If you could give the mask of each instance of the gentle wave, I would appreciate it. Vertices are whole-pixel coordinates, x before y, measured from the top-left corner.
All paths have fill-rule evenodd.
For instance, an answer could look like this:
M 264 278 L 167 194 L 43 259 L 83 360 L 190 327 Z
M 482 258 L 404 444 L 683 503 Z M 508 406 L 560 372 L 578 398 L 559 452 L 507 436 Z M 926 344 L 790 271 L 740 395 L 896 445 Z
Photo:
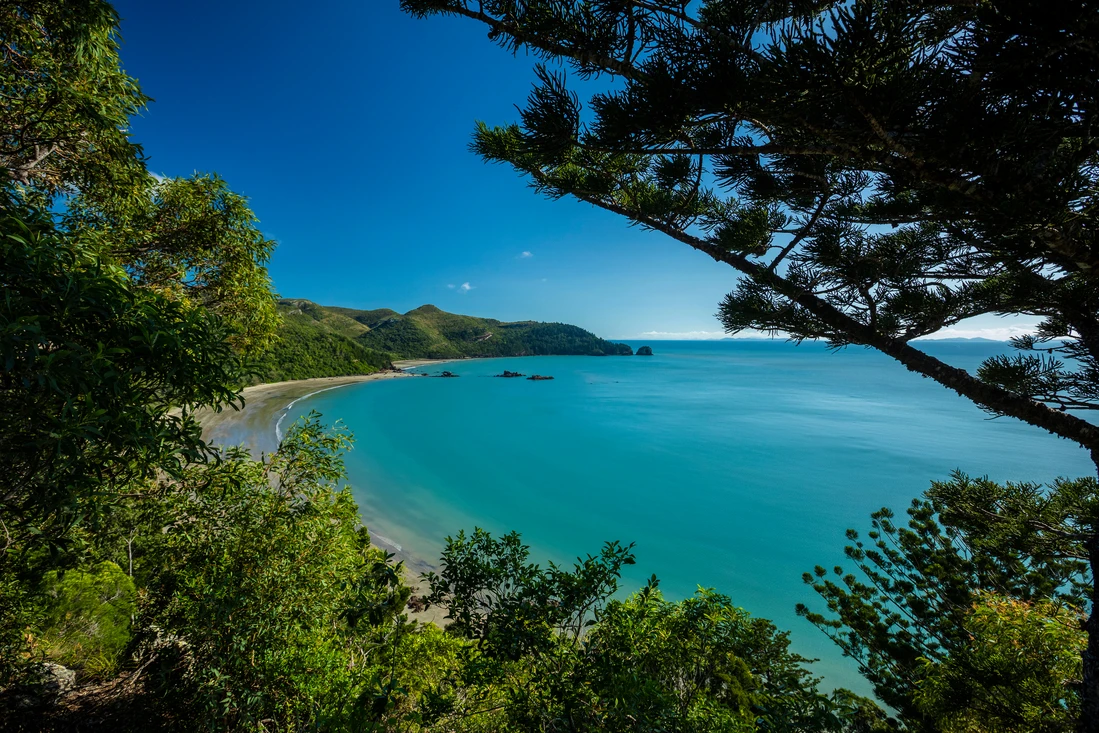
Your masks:
M 324 392 L 348 386 L 358 382 L 352 382 L 344 384 L 337 385 L 314 391 L 300 397 L 290 402 L 283 410 L 275 425 L 276 444 L 281 444 L 284 436 L 282 429 L 283 422 L 295 404 L 308 398 Z
M 376 543 L 380 543 L 395 549 L 399 552 L 403 552 L 403 547 L 394 541 L 382 535 L 374 533 L 371 533 L 371 540 Z

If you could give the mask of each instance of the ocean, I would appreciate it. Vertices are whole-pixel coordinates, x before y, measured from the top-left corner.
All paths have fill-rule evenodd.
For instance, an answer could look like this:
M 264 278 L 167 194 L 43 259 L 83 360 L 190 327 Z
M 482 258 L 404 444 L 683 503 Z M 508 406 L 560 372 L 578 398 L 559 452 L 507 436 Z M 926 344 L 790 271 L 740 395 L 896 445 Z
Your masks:
M 740 340 L 713 342 L 651 342 L 653 357 L 538 357 L 459 361 L 421 369 L 433 374 L 448 368 L 461 377 L 387 380 L 326 391 L 295 403 L 290 418 L 317 409 L 327 422 L 343 421 L 355 435 L 356 445 L 346 458 L 349 480 L 373 537 L 408 558 L 435 561 L 448 535 L 480 526 L 495 533 L 518 530 L 538 561 L 566 562 L 598 550 L 608 539 L 636 543 L 637 563 L 624 575 L 623 592 L 635 591 L 654 573 L 666 597 L 681 599 L 700 587 L 714 587 L 748 611 L 790 630 L 794 651 L 820 660 L 813 668 L 827 686 L 869 691 L 856 669 L 823 634 L 793 612 L 800 601 L 820 611 L 824 605 L 800 577 L 816 565 L 844 565 L 845 529 L 868 530 L 870 513 L 886 505 L 902 516 L 912 499 L 956 469 L 1001 480 L 1048 482 L 1059 476 L 1083 476 L 1093 470 L 1085 450 L 1009 418 L 993 418 L 964 399 L 875 352 L 854 348 L 834 352 L 817 343 Z M 994 342 L 925 342 L 922 347 L 949 363 L 970 369 L 1008 345 Z M 555 376 L 553 382 L 492 378 L 504 370 Z

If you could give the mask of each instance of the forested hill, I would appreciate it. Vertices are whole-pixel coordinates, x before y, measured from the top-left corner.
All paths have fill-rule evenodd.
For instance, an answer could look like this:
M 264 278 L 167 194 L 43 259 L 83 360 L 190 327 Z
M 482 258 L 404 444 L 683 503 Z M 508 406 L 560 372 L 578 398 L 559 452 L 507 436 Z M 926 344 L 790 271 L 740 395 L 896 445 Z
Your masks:
M 307 301 L 279 301 L 278 308 L 281 321 L 278 327 L 278 338 L 270 349 L 263 355 L 253 381 L 258 382 L 273 382 L 300 379 L 368 374 L 392 367 L 392 356 L 365 346 L 355 338 L 367 330 L 354 321 L 328 313 L 320 307 Z
M 277 303 L 282 318 L 279 341 L 264 360 L 260 376 L 263 381 L 367 373 L 387 367 L 391 360 L 417 358 L 442 358 L 547 355 L 633 355 L 629 345 L 604 340 L 574 325 L 528 321 L 511 322 L 447 313 L 432 305 L 425 305 L 404 314 L 388 309 L 364 310 L 324 306 L 302 299 L 284 299 Z

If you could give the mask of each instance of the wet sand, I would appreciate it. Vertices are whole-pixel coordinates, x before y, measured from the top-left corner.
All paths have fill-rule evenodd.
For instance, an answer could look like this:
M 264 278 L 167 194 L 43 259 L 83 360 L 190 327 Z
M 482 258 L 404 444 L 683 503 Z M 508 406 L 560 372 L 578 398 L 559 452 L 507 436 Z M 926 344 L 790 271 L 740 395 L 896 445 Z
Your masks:
M 242 393 L 245 403 L 243 409 L 226 408 L 217 413 L 211 410 L 200 411 L 196 416 L 203 427 L 203 439 L 210 443 L 225 446 L 244 446 L 257 460 L 262 454 L 273 452 L 279 443 L 275 427 L 294 401 L 322 391 L 357 383 L 397 378 L 410 378 L 414 376 L 402 371 L 389 371 L 365 375 L 309 379 L 263 384 L 245 388 Z

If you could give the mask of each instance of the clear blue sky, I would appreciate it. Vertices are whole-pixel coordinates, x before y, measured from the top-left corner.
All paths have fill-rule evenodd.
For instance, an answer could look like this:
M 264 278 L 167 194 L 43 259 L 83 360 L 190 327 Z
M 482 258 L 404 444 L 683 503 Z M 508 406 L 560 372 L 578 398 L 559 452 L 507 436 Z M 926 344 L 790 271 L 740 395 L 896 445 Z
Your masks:
M 735 272 L 660 235 L 628 227 L 621 218 L 574 201 L 548 201 L 533 193 L 511 168 L 486 165 L 466 149 L 475 120 L 510 123 L 530 90 L 532 59 L 512 56 L 487 40 L 483 28 L 471 21 L 438 18 L 417 21 L 399 12 L 397 0 L 315 0 L 305 3 L 280 0 L 115 1 L 123 20 L 122 63 L 155 101 L 133 125 L 134 138 L 144 145 L 152 172 L 170 176 L 217 171 L 235 190 L 248 196 L 266 234 L 279 242 L 269 268 L 279 294 L 332 305 L 405 311 L 429 302 L 450 311 L 509 320 L 530 319 L 573 323 L 610 338 L 636 338 L 646 333 L 721 335 L 714 311 L 735 282 Z

